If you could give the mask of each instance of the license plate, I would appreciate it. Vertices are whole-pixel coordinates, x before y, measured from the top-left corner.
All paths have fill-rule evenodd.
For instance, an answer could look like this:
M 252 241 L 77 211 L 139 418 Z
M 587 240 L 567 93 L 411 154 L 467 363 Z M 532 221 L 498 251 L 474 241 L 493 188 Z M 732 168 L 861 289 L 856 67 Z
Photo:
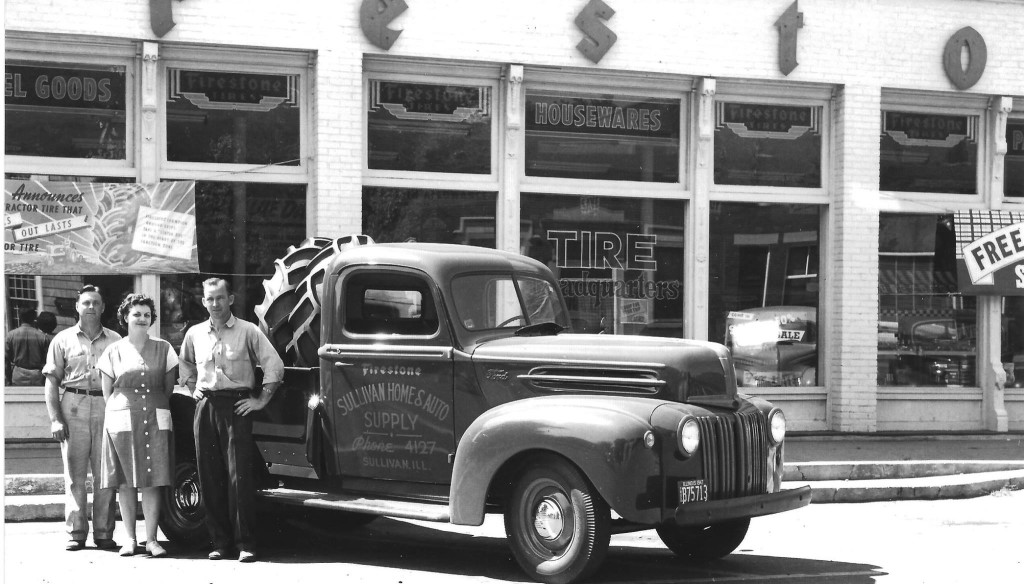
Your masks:
M 680 505 L 697 502 L 704 502 L 708 501 L 708 490 L 707 486 L 703 480 L 678 481 L 679 501 Z

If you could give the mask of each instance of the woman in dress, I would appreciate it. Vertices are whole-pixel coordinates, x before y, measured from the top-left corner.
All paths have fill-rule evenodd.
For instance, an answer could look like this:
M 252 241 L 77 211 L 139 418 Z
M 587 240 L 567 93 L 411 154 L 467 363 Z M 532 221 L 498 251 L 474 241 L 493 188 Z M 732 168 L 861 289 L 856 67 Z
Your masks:
M 137 513 L 138 490 L 142 490 L 142 504 L 146 533 L 146 550 L 154 557 L 166 556 L 166 550 L 156 541 L 162 488 L 172 483 L 172 431 L 169 401 L 177 375 L 177 357 L 171 345 L 164 340 L 150 337 L 148 331 L 153 323 L 155 308 L 153 300 L 142 294 L 131 294 L 121 303 L 117 315 L 128 331 L 128 336 L 108 347 L 101 356 L 97 365 L 102 374 L 102 388 L 106 402 L 104 428 L 106 438 L 102 448 L 101 488 L 119 488 L 119 508 L 129 540 L 119 551 L 122 556 L 135 555 L 137 543 L 135 526 Z

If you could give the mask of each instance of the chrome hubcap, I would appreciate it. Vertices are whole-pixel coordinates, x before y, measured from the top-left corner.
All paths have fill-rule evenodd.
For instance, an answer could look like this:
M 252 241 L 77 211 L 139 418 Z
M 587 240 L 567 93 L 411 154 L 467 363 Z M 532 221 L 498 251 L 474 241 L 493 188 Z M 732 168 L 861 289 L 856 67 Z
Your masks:
M 561 507 L 554 501 L 550 499 L 544 499 L 537 505 L 534 520 L 534 527 L 538 536 L 546 540 L 554 540 L 560 536 L 564 527 L 564 523 Z

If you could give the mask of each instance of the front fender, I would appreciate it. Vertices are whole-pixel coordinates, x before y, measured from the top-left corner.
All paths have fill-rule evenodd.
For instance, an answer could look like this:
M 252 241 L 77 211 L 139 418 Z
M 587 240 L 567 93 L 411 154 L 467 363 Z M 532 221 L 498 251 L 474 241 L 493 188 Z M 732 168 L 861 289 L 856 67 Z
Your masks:
M 529 451 L 553 452 L 567 459 L 579 468 L 613 510 L 629 521 L 654 524 L 660 520 L 661 476 L 658 454 L 644 445 L 644 435 L 650 428 L 650 413 L 663 402 L 646 398 L 577 395 L 530 398 L 507 403 L 487 411 L 471 424 L 459 441 L 454 464 L 450 498 L 451 523 L 463 525 L 480 525 L 483 521 L 487 496 L 492 481 L 503 466 L 516 456 Z

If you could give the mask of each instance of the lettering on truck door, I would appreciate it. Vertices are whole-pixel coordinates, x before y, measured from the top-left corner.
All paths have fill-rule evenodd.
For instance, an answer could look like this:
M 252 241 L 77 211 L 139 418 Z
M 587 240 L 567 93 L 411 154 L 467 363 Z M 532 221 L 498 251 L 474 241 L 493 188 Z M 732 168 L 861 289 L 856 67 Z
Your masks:
M 332 366 L 330 395 L 336 439 L 336 452 L 342 475 L 422 482 L 447 483 L 451 477 L 449 454 L 454 451 L 452 342 L 446 326 L 442 326 L 433 287 L 429 281 L 413 271 L 374 269 L 355 270 L 339 279 L 340 293 L 335 296 L 343 311 L 330 356 L 338 358 Z

